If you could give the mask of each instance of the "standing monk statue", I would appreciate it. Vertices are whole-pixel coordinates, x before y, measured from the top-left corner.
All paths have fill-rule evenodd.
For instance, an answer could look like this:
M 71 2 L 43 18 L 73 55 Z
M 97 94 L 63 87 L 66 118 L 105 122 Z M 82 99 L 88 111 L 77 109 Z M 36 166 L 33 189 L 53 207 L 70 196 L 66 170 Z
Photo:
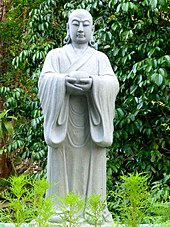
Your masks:
M 47 55 L 41 74 L 39 81 L 39 96 L 43 110 L 44 120 L 44 132 L 45 140 L 48 145 L 47 178 L 52 185 L 46 195 L 56 195 L 60 197 L 65 197 L 70 191 L 80 195 L 85 199 L 92 194 L 97 194 L 106 197 L 106 148 L 112 144 L 113 134 L 113 121 L 115 109 L 115 101 L 119 88 L 119 84 L 110 64 L 108 57 L 103 53 L 96 50 L 92 47 L 92 39 L 94 29 L 92 15 L 87 11 L 82 9 L 78 9 L 70 13 L 67 30 L 67 36 L 65 39 L 65 46 L 51 50 Z

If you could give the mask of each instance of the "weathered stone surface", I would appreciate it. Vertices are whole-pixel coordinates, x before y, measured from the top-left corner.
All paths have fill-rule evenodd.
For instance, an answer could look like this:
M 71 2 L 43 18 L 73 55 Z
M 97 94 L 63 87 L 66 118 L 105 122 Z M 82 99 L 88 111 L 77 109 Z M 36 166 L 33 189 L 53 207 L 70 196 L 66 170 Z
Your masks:
M 115 106 L 115 101 L 119 88 L 118 81 L 113 71 L 109 60 L 105 54 L 98 51 L 91 47 L 91 39 L 94 29 L 90 13 L 85 10 L 79 9 L 70 14 L 68 25 L 67 36 L 65 40 L 67 44 L 64 47 L 51 50 L 47 56 L 41 74 L 39 81 L 39 94 L 44 116 L 44 134 L 46 142 L 48 145 L 48 152 L 47 175 L 49 182 L 53 184 L 48 191 L 46 195 L 56 195 L 62 197 L 66 196 L 70 192 L 79 193 L 84 199 L 92 194 L 100 194 L 104 199 L 106 195 L 106 147 L 112 145 L 113 131 L 113 122 Z M 57 199 L 54 198 L 57 208 L 58 204 Z

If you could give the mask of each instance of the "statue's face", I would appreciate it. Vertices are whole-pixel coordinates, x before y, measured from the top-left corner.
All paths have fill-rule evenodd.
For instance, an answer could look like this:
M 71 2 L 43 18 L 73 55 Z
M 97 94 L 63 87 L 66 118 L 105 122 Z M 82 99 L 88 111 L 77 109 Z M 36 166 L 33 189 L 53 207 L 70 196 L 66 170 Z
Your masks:
M 75 10 L 71 15 L 69 19 L 69 25 L 68 23 L 69 28 L 70 36 L 72 43 L 81 44 L 88 43 L 91 39 L 91 35 L 93 31 L 92 17 L 91 16 L 87 11 L 83 10 Z

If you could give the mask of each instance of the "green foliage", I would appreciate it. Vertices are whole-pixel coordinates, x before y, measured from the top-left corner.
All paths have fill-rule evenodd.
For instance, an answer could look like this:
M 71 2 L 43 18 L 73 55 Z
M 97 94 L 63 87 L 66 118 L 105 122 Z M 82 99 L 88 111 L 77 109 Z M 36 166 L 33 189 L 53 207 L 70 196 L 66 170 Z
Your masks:
M 86 210 L 87 219 L 88 223 L 93 224 L 95 227 L 100 226 L 103 224 L 104 220 L 104 218 L 102 214 L 103 214 L 106 209 L 106 201 L 103 200 L 101 195 L 98 195 L 94 194 L 90 196 L 89 197 L 87 201 L 87 212 Z
M 54 208 L 54 203 L 51 197 L 46 197 L 44 198 L 46 191 L 49 187 L 49 184 L 48 184 L 46 179 L 38 179 L 34 180 L 32 185 L 33 187 L 33 197 L 31 201 L 33 202 L 33 210 L 32 210 L 34 213 L 34 221 L 38 223 L 40 227 L 48 227 L 48 220 L 55 212 Z
M 162 125 L 162 123 L 168 122 L 169 108 L 169 96 L 168 91 L 169 81 L 168 74 L 170 70 L 169 63 L 169 53 L 167 47 L 169 44 L 168 33 L 169 22 L 166 17 L 169 9 L 165 0 L 164 4 L 157 2 L 155 8 L 147 1 L 110 1 L 110 3 L 115 10 L 108 18 L 108 24 L 106 34 L 112 34 L 110 39 L 106 37 L 106 42 L 110 43 L 110 47 L 106 49 L 109 56 L 113 61 L 113 66 L 120 82 L 121 88 L 118 96 L 115 123 L 114 142 L 108 153 L 109 161 L 107 166 L 111 176 L 115 173 L 119 175 L 121 171 L 125 173 L 127 172 L 144 171 L 156 178 L 161 176 L 160 171 L 169 173 L 168 167 L 170 159 L 168 154 L 169 150 L 169 134 Z M 105 42 L 102 42 L 103 48 L 107 48 Z M 161 102 L 165 106 L 160 106 Z M 117 163 L 118 159 L 122 160 Z
M 34 1 L 30 0 L 25 2 L 26 1 L 15 0 L 17 1 L 12 1 L 11 6 L 8 13 L 5 21 L 1 23 L 0 28 L 2 32 L 0 32 L 0 44 L 2 40 L 2 69 L 0 76 L 0 84 L 2 85 L 0 88 L 0 104 L 0 112 L 4 109 L 8 111 L 9 115 L 17 117 L 17 123 L 15 121 L 13 139 L 12 137 L 9 144 L 5 143 L 6 150 L 15 157 L 16 161 L 15 165 L 23 160 L 27 158 L 32 160 L 42 167 L 46 166 L 46 157 L 47 149 L 43 140 L 43 130 L 42 128 L 43 120 L 39 105 L 39 102 L 37 96 L 37 80 L 35 76 L 37 72 L 37 69 L 31 79 L 29 71 L 22 67 L 19 69 L 14 69 L 12 64 L 12 60 L 14 57 L 19 55 L 25 43 L 23 39 L 24 34 L 27 33 L 27 24 L 29 20 L 29 12 L 35 8 L 38 7 L 42 0 Z M 40 126 L 40 130 L 36 129 Z M 29 42 L 27 39 L 27 45 Z
M 29 12 L 32 8 L 33 9 L 39 5 L 42 0 L 32 1 L 34 0 L 21 1 L 23 0 L 14 0 L 16 1 L 11 1 L 11 3 L 6 2 L 3 4 L 8 5 L 9 3 L 9 7 L 6 7 L 8 12 L 5 18 L 5 20 L 0 23 L 0 33 L 1 53 L 1 57 L 0 69 L 1 67 L 0 83 L 3 83 L 4 86 L 9 86 L 11 87 L 16 85 L 14 84 L 18 84 L 18 79 L 22 79 L 17 77 L 18 72 L 15 71 L 11 63 L 13 58 L 19 54 L 21 50 L 22 44 L 23 33 L 25 33 L 27 29 L 27 24 L 29 16 Z
M 62 221 L 62 226 L 66 226 L 73 227 L 78 226 L 78 223 L 83 213 L 84 203 L 84 201 L 80 196 L 73 193 L 69 193 L 63 198 L 59 198 L 58 196 L 58 199 L 60 203 L 60 209 L 62 213 L 61 213 L 60 217 Z
M 169 187 L 167 184 L 170 178 L 169 174 L 161 180 L 156 182 L 150 183 L 148 176 L 141 174 L 134 174 L 136 175 L 130 174 L 127 176 L 122 176 L 120 182 L 116 184 L 115 190 L 111 192 L 109 196 L 112 196 L 112 200 L 109 204 L 110 209 L 113 210 L 113 217 L 115 222 L 121 223 L 125 223 L 125 226 L 137 226 L 142 223 L 152 223 L 153 226 L 156 226 L 160 224 L 160 226 L 165 227 L 169 226 L 170 222 L 169 211 L 170 207 L 169 196 Z
M 11 212 L 12 214 L 10 217 L 11 218 L 10 222 L 14 222 L 13 221 L 17 223 L 17 226 L 19 226 L 26 221 L 28 221 L 30 216 L 30 213 L 28 208 L 26 204 L 30 199 L 30 194 L 26 188 L 25 187 L 26 183 L 27 185 L 27 179 L 26 181 L 25 176 L 20 176 L 19 178 L 17 177 L 12 177 L 10 180 L 10 185 L 11 183 L 10 190 L 10 194 L 9 192 L 5 192 L 3 196 L 3 198 L 7 200 L 9 203 L 9 207 L 8 212 Z M 11 198 L 11 194 L 13 195 Z M 9 214 L 7 215 L 9 216 Z
M 62 37 L 58 35 L 60 31 L 66 32 L 61 18 L 63 7 L 55 1 L 50 0 L 48 1 L 37 1 L 36 3 L 29 1 L 27 5 L 22 8 L 23 1 L 20 5 L 15 4 L 8 14 L 7 22 L 14 18 L 15 23 L 18 21 L 15 17 L 19 12 L 24 14 L 24 19 L 20 26 L 21 27 L 20 34 L 22 33 L 22 37 L 19 37 L 21 42 L 20 41 L 19 52 L 14 50 L 13 54 L 14 58 L 12 62 L 14 67 L 7 73 L 0 80 L 4 85 L 0 91 L 3 98 L 3 105 L 6 109 L 10 109 L 10 114 L 16 116 L 18 120 L 16 125 L 12 142 L 8 147 L 8 152 L 18 154 L 21 159 L 31 158 L 35 162 L 43 169 L 42 174 L 45 173 L 47 150 L 43 135 L 43 119 L 37 94 L 38 93 L 37 82 L 44 59 L 48 51 L 56 46 L 61 45 Z M 19 39 L 16 33 L 14 35 L 15 39 Z M 10 81 L 14 81 L 12 85 Z M 10 60 L 11 68 L 12 66 L 11 62 Z
M 170 226 L 170 202 L 164 202 L 160 203 L 156 203 L 153 210 L 153 213 L 157 215 L 157 223 L 163 223 L 163 226 L 168 226 L 168 223 Z
M 156 203 L 157 201 L 160 202 L 168 202 L 170 198 L 170 189 L 169 185 L 170 181 L 170 174 L 168 175 L 164 175 L 164 176 L 161 180 L 153 182 L 152 184 L 152 188 L 153 198 L 154 196 Z
M 85 199 L 86 200 L 82 199 L 80 195 L 77 195 L 72 192 L 68 194 L 63 198 L 58 197 L 59 204 L 60 206 L 59 207 L 61 214 L 59 214 L 59 215 L 61 219 L 61 226 L 79 226 L 80 224 L 87 223 L 91 225 L 98 226 L 102 225 L 105 220 L 103 216 L 103 215 L 106 210 L 106 201 L 101 197 L 103 196 L 94 194 Z
M 41 227 L 47 226 L 47 221 L 49 217 L 53 214 L 54 214 L 53 205 L 54 205 L 51 198 L 50 197 L 44 198 L 46 191 L 49 187 L 49 185 L 45 179 L 42 179 L 34 180 L 29 177 L 24 175 L 19 175 L 21 176 L 16 176 L 10 177 L 7 181 L 10 186 L 9 187 L 2 195 L 3 199 L 4 199 L 9 202 L 8 203 L 8 207 L 5 209 L 0 211 L 0 214 L 4 222 L 10 222 L 15 223 L 18 227 L 23 223 L 27 223 L 33 220 L 35 220 L 39 225 Z
M 27 32 L 23 35 L 22 49 L 21 53 L 17 57 L 13 59 L 13 65 L 17 68 L 22 68 L 22 67 L 26 70 L 27 74 L 31 75 L 34 77 L 39 77 L 39 69 L 41 68 L 48 51 L 57 46 L 62 45 L 62 33 L 63 29 L 62 12 L 63 9 L 62 4 L 58 4 L 56 1 L 51 0 L 45 1 L 40 4 L 38 8 L 32 9 L 29 13 L 28 28 Z M 57 35 L 60 34 L 60 36 Z
M 4 107 L 8 110 L 8 114 L 17 118 L 14 127 L 14 132 L 13 136 L 10 141 L 5 147 L 8 153 L 17 155 L 16 159 L 17 163 L 27 158 L 32 158 L 34 162 L 39 162 L 40 167 L 44 167 L 46 164 L 47 148 L 43 139 L 43 119 L 42 114 L 40 109 L 40 105 L 37 97 L 34 97 L 34 94 L 31 94 L 27 91 L 21 88 L 11 89 L 4 87 L 0 88 L 0 94 L 5 97 Z
M 154 200 L 154 203 L 152 211 L 153 215 L 156 215 L 156 221 L 157 223 L 161 223 L 161 227 L 162 226 L 168 227 L 170 224 L 170 189 L 168 183 L 169 185 L 170 178 L 170 174 L 168 175 L 164 175 L 163 179 L 160 180 L 152 183 L 152 189 L 151 187 L 152 192 L 152 196 Z
M 14 130 L 12 122 L 12 120 L 17 119 L 13 116 L 8 116 L 8 114 L 9 110 L 5 111 L 4 109 L 4 111 L 0 113 L 0 154 L 2 153 L 5 148 L 4 146 L 8 143 L 9 143 L 10 138 L 13 136 Z
M 145 223 L 154 223 L 158 224 L 161 223 L 161 226 L 168 226 L 169 222 L 169 214 L 170 206 L 169 199 L 165 202 L 159 201 L 158 197 L 155 200 L 155 194 L 153 194 L 153 189 L 150 190 L 148 183 L 148 177 L 138 173 L 134 175 L 132 174 L 121 177 L 121 181 L 117 186 L 116 190 L 111 193 L 114 199 L 109 205 L 114 207 L 114 209 L 119 211 L 119 219 L 115 216 L 115 212 L 113 213 L 114 221 L 118 220 L 119 224 L 123 222 L 125 226 L 138 227 L 138 224 Z M 16 223 L 16 226 L 20 226 L 23 223 L 27 223 L 31 222 L 32 225 L 37 225 L 41 227 L 48 226 L 48 219 L 54 215 L 56 215 L 56 211 L 54 209 L 54 203 L 52 197 L 45 197 L 45 193 L 49 186 L 46 179 L 36 179 L 23 175 L 10 177 L 8 180 L 2 180 L 8 184 L 8 188 L 1 194 L 2 198 L 8 201 L 8 207 L 0 209 L 0 215 L 1 221 Z M 59 203 L 59 207 L 61 214 L 59 214 L 61 221 L 57 226 L 78 226 L 84 223 L 89 223 L 99 227 L 104 222 L 103 214 L 106 208 L 106 201 L 104 201 L 100 195 L 90 195 L 85 202 L 80 196 L 73 193 L 70 193 L 63 198 L 58 198 Z M 84 216 L 86 220 L 82 219 Z
M 121 177 L 121 181 L 117 186 L 115 190 L 111 193 L 114 199 L 114 203 L 112 200 L 109 205 L 114 207 L 114 209 L 119 211 L 119 219 L 128 226 L 135 227 L 142 223 L 149 223 L 151 218 L 148 214 L 150 215 L 152 210 L 153 204 L 153 200 L 151 197 L 151 193 L 148 186 L 148 177 L 145 176 L 137 173 L 138 174 L 132 175 L 134 174 L 130 174 L 127 176 L 123 176 Z M 113 217 L 114 215 L 116 220 L 117 218 L 114 213 Z

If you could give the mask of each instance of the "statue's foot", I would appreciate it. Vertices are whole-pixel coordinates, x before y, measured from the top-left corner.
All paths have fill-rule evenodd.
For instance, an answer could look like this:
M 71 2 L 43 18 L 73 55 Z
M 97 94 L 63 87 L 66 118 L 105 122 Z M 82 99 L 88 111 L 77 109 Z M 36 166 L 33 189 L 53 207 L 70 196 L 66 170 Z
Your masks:
M 62 222 L 62 218 L 61 217 L 57 215 L 55 215 L 51 216 L 48 220 L 48 222 L 53 223 L 61 223 Z
M 62 219 L 63 212 L 57 209 L 55 213 L 57 214 L 52 215 L 48 220 L 49 223 L 59 223 L 63 222 L 63 217 Z
M 62 212 L 58 212 L 57 210 L 56 215 L 51 216 L 48 220 L 48 223 L 62 223 L 64 220 L 64 214 Z M 84 223 L 85 221 L 86 220 L 82 217 L 80 218 L 79 219 L 79 223 Z

